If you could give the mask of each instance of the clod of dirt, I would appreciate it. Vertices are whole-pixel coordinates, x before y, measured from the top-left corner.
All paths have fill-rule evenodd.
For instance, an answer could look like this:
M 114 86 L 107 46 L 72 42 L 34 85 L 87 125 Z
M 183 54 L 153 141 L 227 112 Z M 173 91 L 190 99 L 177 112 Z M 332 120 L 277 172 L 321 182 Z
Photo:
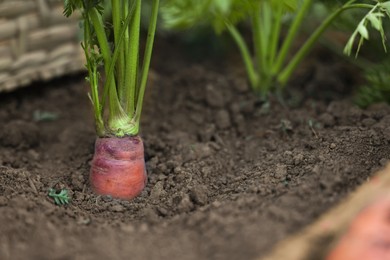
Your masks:
M 335 119 L 331 114 L 327 113 L 323 113 L 321 116 L 320 114 L 319 121 L 325 125 L 323 126 L 329 127 L 333 126 L 335 123 Z
M 256 103 L 256 100 L 246 100 L 240 103 L 240 111 L 246 114 L 252 114 L 254 112 Z
M 230 127 L 231 126 L 231 122 L 229 114 L 227 110 L 219 110 L 216 114 L 215 116 L 216 124 L 219 130 L 220 129 L 225 129 Z
M 212 107 L 219 108 L 223 107 L 225 105 L 225 101 L 223 95 L 221 95 L 221 91 L 217 89 L 214 85 L 210 84 L 209 83 L 206 87 L 206 100 L 208 105 Z
M 248 81 L 246 77 L 234 77 L 233 80 L 234 83 L 233 86 L 236 91 L 240 93 L 244 93 L 249 90 L 249 85 Z
M 84 177 L 80 174 L 82 173 L 76 172 L 71 175 L 71 181 L 73 186 L 75 190 L 82 190 L 84 186 Z
M 364 113 L 367 117 L 371 117 L 377 120 L 379 120 L 386 116 L 390 114 L 390 110 L 389 106 L 385 103 L 381 103 L 377 104 L 374 104 L 368 107 L 364 112 Z
M 30 149 L 27 151 L 27 155 L 29 159 L 30 160 L 34 161 L 39 160 L 40 156 L 40 154 L 33 149 Z
M 16 148 L 31 148 L 37 146 L 39 143 L 39 128 L 35 124 L 24 121 L 18 120 L 14 120 L 4 125 L 0 130 L 0 143 L 5 146 Z
M 206 142 L 210 141 L 212 137 L 215 133 L 216 129 L 216 126 L 214 124 L 210 124 L 205 126 L 201 128 L 200 128 L 198 133 L 200 141 L 205 142 Z
M 190 190 L 190 197 L 196 204 L 201 205 L 201 206 L 206 204 L 208 201 L 208 191 L 206 187 L 202 185 L 198 185 L 196 186 Z
M 287 167 L 286 165 L 278 164 L 277 164 L 275 169 L 274 176 L 276 179 L 280 180 L 285 179 L 285 178 L 287 174 Z
M 186 162 L 191 161 L 197 159 L 202 159 L 208 157 L 212 154 L 212 150 L 208 144 L 198 143 L 195 144 L 190 146 L 184 149 L 183 154 L 183 161 Z
M 85 199 L 85 195 L 81 192 L 75 192 L 73 197 L 73 201 L 81 202 Z
M 191 211 L 194 207 L 194 206 L 188 194 L 180 194 L 176 196 L 175 196 L 172 201 L 173 205 L 176 205 L 178 212 L 182 213 Z
M 154 209 L 150 207 L 146 207 L 143 211 L 142 215 L 143 214 L 145 218 L 145 219 L 151 222 L 156 222 L 158 219 L 158 215 Z
M 366 118 L 362 120 L 362 125 L 366 127 L 370 127 L 376 124 L 377 122 L 375 119 L 371 118 Z
M 376 126 L 383 128 L 389 128 L 390 126 L 390 115 L 385 115 L 387 116 L 384 116 Z
M 111 211 L 116 212 L 122 212 L 126 210 L 127 209 L 123 206 L 119 204 L 117 204 L 110 207 L 110 209 Z
M 8 204 L 8 199 L 5 197 L 4 196 L 0 196 L 0 207 L 5 206 Z
M 390 129 L 388 129 L 388 130 L 384 132 L 384 137 L 387 142 L 390 142 Z
M 151 201 L 157 203 L 161 197 L 165 195 L 166 193 L 164 189 L 164 185 L 162 181 L 158 181 L 154 186 L 151 191 L 150 193 L 150 197 Z

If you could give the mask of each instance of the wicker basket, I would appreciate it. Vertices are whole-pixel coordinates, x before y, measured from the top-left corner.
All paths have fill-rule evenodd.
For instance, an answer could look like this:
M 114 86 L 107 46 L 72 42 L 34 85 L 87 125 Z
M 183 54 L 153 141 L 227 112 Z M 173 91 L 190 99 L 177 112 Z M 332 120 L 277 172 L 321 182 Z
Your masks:
M 84 66 L 84 60 L 82 50 L 79 43 L 79 29 L 77 17 L 69 19 L 64 17 L 62 13 L 63 9 L 63 0 L 0 0 L 0 91 L 7 91 L 26 85 L 37 80 L 47 80 L 57 76 L 82 70 Z

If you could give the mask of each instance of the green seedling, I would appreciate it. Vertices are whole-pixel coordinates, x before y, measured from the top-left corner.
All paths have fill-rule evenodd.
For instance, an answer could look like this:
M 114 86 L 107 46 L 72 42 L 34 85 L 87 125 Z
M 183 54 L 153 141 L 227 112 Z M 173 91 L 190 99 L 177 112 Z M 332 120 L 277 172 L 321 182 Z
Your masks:
M 38 122 L 45 121 L 54 121 L 58 119 L 59 115 L 56 113 L 51 112 L 47 111 L 35 110 L 33 114 L 33 117 L 34 121 Z
M 309 127 L 311 130 L 313 134 L 317 139 L 318 137 L 318 135 L 316 131 L 315 132 L 315 128 L 319 128 L 319 123 L 315 123 L 312 119 L 309 119 L 308 122 Z
M 70 199 L 68 193 L 69 192 L 65 189 L 62 189 L 58 194 L 57 191 L 54 189 L 50 188 L 49 191 L 48 196 L 52 198 L 53 198 L 54 201 L 56 205 L 65 205 L 69 203 Z

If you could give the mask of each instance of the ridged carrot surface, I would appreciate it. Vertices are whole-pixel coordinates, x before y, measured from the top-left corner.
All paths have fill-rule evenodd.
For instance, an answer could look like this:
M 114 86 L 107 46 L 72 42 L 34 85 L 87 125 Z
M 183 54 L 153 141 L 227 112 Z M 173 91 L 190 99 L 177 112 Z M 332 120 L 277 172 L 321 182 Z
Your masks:
M 143 140 L 138 136 L 133 136 L 131 137 L 123 137 L 97 138 L 95 145 L 95 153 L 91 165 L 90 180 L 92 187 L 97 194 L 104 195 L 111 195 L 112 197 L 124 199 L 132 199 L 141 193 L 145 186 L 147 181 L 147 178 L 145 166 Z

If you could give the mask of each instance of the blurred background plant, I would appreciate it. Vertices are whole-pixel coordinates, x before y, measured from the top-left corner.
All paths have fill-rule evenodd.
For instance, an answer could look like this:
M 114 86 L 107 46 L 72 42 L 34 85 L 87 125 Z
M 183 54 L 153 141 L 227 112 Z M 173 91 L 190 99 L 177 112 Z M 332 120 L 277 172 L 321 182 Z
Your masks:
M 361 53 L 362 59 L 348 59 L 354 64 L 366 71 L 367 86 L 372 86 L 372 92 L 378 91 L 382 88 L 378 83 L 382 80 L 386 70 L 385 66 L 378 65 L 388 55 L 383 55 L 383 50 L 379 50 L 384 44 L 386 23 L 388 19 L 384 19 L 388 14 L 388 8 L 390 1 L 360 0 L 345 1 L 335 0 L 331 1 L 319 0 L 314 1 L 306 0 L 285 0 L 281 1 L 267 0 L 167 0 L 163 2 L 162 13 L 164 28 L 168 30 L 195 30 L 201 28 L 212 28 L 217 35 L 227 35 L 223 32 L 228 32 L 237 45 L 243 58 L 248 77 L 249 83 L 254 91 L 264 98 L 271 92 L 281 92 L 297 67 L 326 29 L 331 26 L 342 35 L 341 39 L 330 39 L 326 37 L 321 37 L 321 41 L 331 49 L 340 54 L 344 48 L 346 54 L 350 54 L 354 51 L 359 52 L 364 40 L 370 39 Z M 308 38 L 296 51 L 293 43 L 298 34 L 303 31 L 307 32 Z M 375 63 L 375 70 L 383 70 L 381 80 L 373 71 Z M 253 39 L 248 39 L 245 34 L 250 29 Z M 367 91 L 358 90 L 358 96 L 367 95 Z M 387 91 L 382 91 L 374 96 L 383 95 Z M 369 31 L 375 30 L 380 33 L 374 34 Z M 369 97 L 365 100 L 378 100 Z M 348 37 L 352 32 L 352 36 L 348 42 Z
M 198 1 L 190 0 L 167 0 L 162 8 L 162 16 L 165 27 L 171 29 L 173 28 L 181 30 L 198 27 L 212 27 L 216 34 L 220 36 L 223 32 L 227 31 L 238 47 L 243 59 L 247 73 L 249 82 L 254 91 L 265 97 L 272 85 L 272 66 L 275 62 L 282 63 L 287 55 L 287 49 L 291 45 L 291 41 L 285 44 L 283 53 L 278 57 L 277 48 L 280 42 L 280 36 L 282 21 L 285 19 L 289 19 L 288 14 L 298 9 L 297 0 L 270 1 L 236 0 L 202 0 Z M 252 31 L 253 43 L 253 56 L 241 29 L 237 28 L 243 24 Z M 297 31 L 297 27 L 290 35 L 291 40 L 295 37 Z M 304 8 L 299 12 L 306 13 L 307 9 Z M 310 1 L 306 1 L 306 7 Z M 252 56 L 256 57 L 254 62 Z
M 369 33 L 369 41 L 364 42 L 365 47 L 359 50 L 359 58 L 353 57 L 349 59 L 350 62 L 361 69 L 363 77 L 364 83 L 356 88 L 354 100 L 357 105 L 364 108 L 374 103 L 386 102 L 390 104 L 390 85 L 387 83 L 390 78 L 389 72 L 390 70 L 390 59 L 385 42 L 382 40 L 390 38 L 390 31 L 388 30 L 390 23 L 390 19 L 380 19 L 382 31 L 378 33 Z M 339 19 L 335 20 L 332 26 L 332 30 L 340 32 L 340 35 L 348 35 L 356 29 L 357 17 L 363 17 L 363 22 L 365 21 L 366 27 L 371 22 L 364 19 L 368 12 L 364 10 L 357 9 L 341 14 Z M 312 16 L 321 19 L 331 12 L 335 4 L 341 4 L 340 1 L 316 1 L 313 7 Z M 324 45 L 330 48 L 335 52 L 340 54 L 347 40 L 345 37 L 340 41 L 324 37 L 323 41 Z M 389 1 L 382 1 L 381 5 L 388 9 L 383 9 L 378 16 L 383 17 L 388 11 Z M 377 2 L 375 1 L 365 1 L 368 2 Z M 373 20 L 375 24 L 375 18 Z
M 390 104 L 390 73 L 389 75 L 390 67 L 390 62 L 383 62 L 366 69 L 365 69 L 364 73 L 366 81 L 367 82 L 358 88 L 355 96 L 355 100 L 356 104 L 363 108 L 367 107 L 372 104 L 385 102 Z

